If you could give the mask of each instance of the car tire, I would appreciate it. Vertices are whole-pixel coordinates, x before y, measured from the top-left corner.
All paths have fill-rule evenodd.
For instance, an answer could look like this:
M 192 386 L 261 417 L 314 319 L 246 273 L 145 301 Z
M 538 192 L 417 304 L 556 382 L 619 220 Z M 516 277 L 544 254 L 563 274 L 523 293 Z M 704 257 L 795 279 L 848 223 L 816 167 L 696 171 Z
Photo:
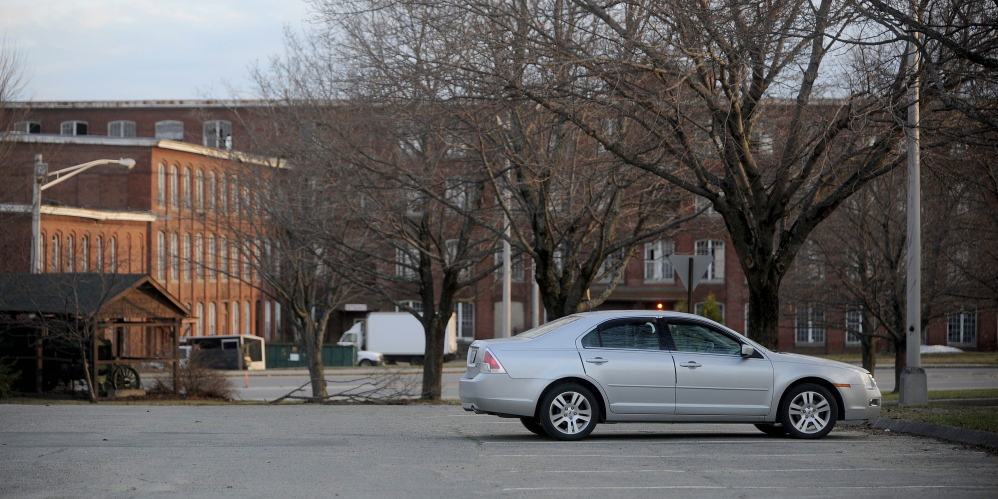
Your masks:
M 761 423 L 754 425 L 756 428 L 767 435 L 775 437 L 783 437 L 787 435 L 787 432 L 783 425 L 778 423 Z
M 373 362 L 368 359 L 364 359 L 359 361 L 359 366 L 367 367 L 375 365 L 373 363 Z
M 410 365 L 413 366 L 418 366 L 423 365 L 425 359 L 421 356 L 412 356 L 410 360 Z
M 817 384 L 805 383 L 791 388 L 784 396 L 780 406 L 779 415 L 782 426 L 791 437 L 802 439 L 818 439 L 828 434 L 834 427 L 837 421 L 838 408 L 835 398 L 825 387 Z
M 566 383 L 555 387 L 548 392 L 541 402 L 539 414 L 540 423 L 548 435 L 554 439 L 566 441 L 580 440 L 588 436 L 594 429 L 599 419 L 600 413 L 599 404 L 590 390 L 583 386 L 573 383 Z
M 543 436 L 547 436 L 547 433 L 544 428 L 541 424 L 536 418 L 530 417 L 520 417 L 520 421 L 525 428 L 531 432 L 537 435 Z

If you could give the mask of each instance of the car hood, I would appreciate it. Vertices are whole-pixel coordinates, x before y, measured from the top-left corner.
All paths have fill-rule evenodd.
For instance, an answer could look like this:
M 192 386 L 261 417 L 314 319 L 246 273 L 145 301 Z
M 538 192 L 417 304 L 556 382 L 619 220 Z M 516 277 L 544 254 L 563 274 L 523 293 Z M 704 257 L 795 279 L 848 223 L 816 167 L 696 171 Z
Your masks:
M 868 373 L 869 371 L 861 367 L 843 362 L 831 360 L 805 355 L 790 353 L 786 353 L 768 352 L 772 362 L 777 363 L 788 363 L 816 365 L 834 368 L 846 369 L 864 373 Z

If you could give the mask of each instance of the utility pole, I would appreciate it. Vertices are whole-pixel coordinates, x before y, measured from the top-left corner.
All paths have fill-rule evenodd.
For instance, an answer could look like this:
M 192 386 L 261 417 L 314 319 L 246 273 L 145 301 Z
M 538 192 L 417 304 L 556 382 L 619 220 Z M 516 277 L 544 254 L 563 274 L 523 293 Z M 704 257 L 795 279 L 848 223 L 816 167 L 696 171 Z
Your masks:
M 913 75 L 907 94 L 908 104 L 906 135 L 908 188 L 907 197 L 907 212 L 906 265 L 907 269 L 906 290 L 906 366 L 901 373 L 899 389 L 899 406 L 927 405 L 927 380 L 925 370 L 921 367 L 920 356 L 921 334 L 921 287 L 920 282 L 921 264 L 920 169 L 920 144 L 919 79 L 918 74 L 919 58 L 918 35 L 914 34 L 915 42 L 909 42 L 908 62 Z M 919 14 L 917 7 L 913 7 L 913 15 L 917 21 Z

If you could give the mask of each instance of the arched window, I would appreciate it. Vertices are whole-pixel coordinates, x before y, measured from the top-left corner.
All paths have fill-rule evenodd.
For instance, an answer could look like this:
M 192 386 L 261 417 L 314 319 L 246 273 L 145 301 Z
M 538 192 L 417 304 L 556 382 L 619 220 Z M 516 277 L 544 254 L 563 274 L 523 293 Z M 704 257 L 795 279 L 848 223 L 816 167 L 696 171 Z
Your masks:
M 188 209 L 190 209 L 192 205 L 191 190 L 192 189 L 191 182 L 192 182 L 191 175 L 191 170 L 189 167 L 185 167 L 183 173 L 183 206 Z
M 208 245 L 206 257 L 206 265 L 208 269 L 209 280 L 215 280 L 217 277 L 217 256 L 216 239 L 214 235 L 210 235 L 208 238 Z
M 208 173 L 208 181 L 206 197 L 207 209 L 209 211 L 213 211 L 215 207 L 216 187 L 217 189 L 216 180 L 216 173 L 212 171 Z
M 59 235 L 53 235 L 52 239 L 51 250 L 51 255 L 50 264 L 51 272 L 56 273 L 60 271 L 60 262 Z
M 162 281 L 166 278 L 167 259 L 166 242 L 166 236 L 161 230 L 157 235 L 157 278 Z
M 136 137 L 136 125 L 134 121 L 122 120 L 108 122 L 108 137 L 121 137 L 125 138 L 130 137 Z
M 212 302 L 208 304 L 207 330 L 207 334 L 212 336 L 216 335 L 217 314 L 216 309 L 216 304 Z
M 231 333 L 229 334 L 238 335 L 239 333 L 239 324 L 240 306 L 238 301 L 232 301 L 230 313 L 231 313 Z
M 232 139 L 232 127 L 231 122 L 223 120 L 210 120 L 203 123 L 203 145 L 209 147 L 224 149 L 231 149 Z
M 228 212 L 227 199 L 227 176 L 221 173 L 219 180 L 220 180 L 220 184 L 218 192 L 218 204 L 217 204 L 219 212 L 224 213 Z
M 157 169 L 157 200 L 158 206 L 162 208 L 165 207 L 166 201 L 166 187 L 167 178 L 166 167 L 163 163 L 159 163 Z
M 238 243 L 234 241 L 230 247 L 230 268 L 232 275 L 235 279 L 240 279 L 240 258 L 238 246 Z
M 197 279 L 201 281 L 204 277 L 204 242 L 203 237 L 200 233 L 195 236 L 194 261 L 194 272 Z
M 170 271 L 171 279 L 175 280 L 179 280 L 179 247 L 178 234 L 174 232 L 170 234 L 170 246 L 169 250 L 170 260 Z
M 204 210 L 204 173 L 201 169 L 197 169 L 195 177 L 195 194 L 194 192 L 195 209 L 199 211 Z
M 98 235 L 96 239 L 95 253 L 96 259 L 96 268 L 97 272 L 104 272 L 104 253 L 103 236 Z
M 178 207 L 178 201 L 179 197 L 178 186 L 179 169 L 177 165 L 172 165 L 170 171 L 170 192 L 169 194 L 171 207 L 175 209 Z
M 66 272 L 71 273 L 75 272 L 74 260 L 75 260 L 74 238 L 73 235 L 68 235 L 66 242 Z
M 204 311 L 204 307 L 203 303 L 198 302 L 195 306 L 195 313 L 197 318 L 195 336 L 202 336 L 205 330 L 204 327 L 205 322 Z
M 116 242 L 116 237 L 112 236 L 109 241 L 109 246 L 108 250 L 109 254 L 108 260 L 110 272 L 118 272 L 117 265 Z
M 60 135 L 83 136 L 88 135 L 88 123 L 84 121 L 73 120 L 71 121 L 66 121 L 61 123 L 60 131 Z
M 87 235 L 83 235 L 80 241 L 80 272 L 89 272 L 89 238 Z
M 228 243 L 226 238 L 222 237 L 220 241 L 219 250 L 217 256 L 217 267 L 220 271 L 222 280 L 228 280 L 229 277 L 228 272 Z
M 249 301 L 243 302 L 243 330 L 244 334 L 251 334 L 251 305 Z
M 192 242 L 189 234 L 183 234 L 183 280 L 191 280 L 191 270 L 192 264 L 191 260 L 192 256 Z

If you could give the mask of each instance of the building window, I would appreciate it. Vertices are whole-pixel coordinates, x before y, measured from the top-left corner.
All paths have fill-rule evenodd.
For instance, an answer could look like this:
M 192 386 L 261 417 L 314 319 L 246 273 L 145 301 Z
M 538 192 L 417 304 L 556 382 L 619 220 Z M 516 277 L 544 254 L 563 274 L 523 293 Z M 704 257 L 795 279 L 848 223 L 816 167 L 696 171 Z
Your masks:
M 249 301 L 243 302 L 243 334 L 251 334 L 251 316 L 252 318 L 251 309 L 251 305 Z
M 89 272 L 89 237 L 85 235 L 81 237 L 80 246 L 80 272 Z
M 521 255 L 511 255 L 511 280 L 515 282 L 522 282 L 525 277 L 525 269 L 522 256 Z M 496 279 L 502 279 L 502 271 L 503 251 L 501 250 L 495 253 L 494 260 L 497 267 Z
M 170 274 L 172 280 L 179 280 L 179 247 L 178 234 L 174 232 L 170 234 L 170 246 L 169 250 L 170 266 Z
M 475 308 L 474 303 L 458 302 L 455 306 L 455 316 L 457 328 L 457 337 L 461 339 L 474 340 L 475 336 Z
M 846 336 L 845 341 L 847 345 L 855 346 L 861 344 L 860 336 L 863 332 L 863 315 L 861 310 L 851 310 L 846 312 Z
M 195 176 L 195 194 L 194 192 L 195 209 L 199 211 L 204 211 L 204 189 L 205 179 L 204 172 L 200 169 L 198 169 Z
M 965 312 L 953 313 L 948 315 L 947 328 L 947 343 L 950 345 L 959 345 L 963 346 L 976 347 L 977 343 L 977 311 L 967 311 Z
M 815 306 L 810 306 L 799 309 L 796 316 L 796 343 L 804 345 L 817 345 L 824 344 L 825 340 L 825 312 L 823 308 Z
M 191 183 L 191 171 L 189 167 L 185 167 L 183 173 L 182 184 L 183 202 L 183 206 L 188 209 L 190 209 L 192 205 L 191 192 L 192 188 Z
M 216 335 L 216 329 L 217 317 L 216 304 L 212 302 L 208 304 L 207 332 L 207 334 L 212 336 Z
M 626 255 L 626 251 L 622 249 L 607 252 L 597 274 L 600 283 L 609 283 L 613 277 L 614 270 L 623 264 L 623 261 Z M 625 269 L 620 269 L 621 277 L 622 282 Z
M 166 238 L 164 232 L 158 232 L 157 237 L 157 278 L 161 281 L 165 280 L 166 276 L 167 257 L 166 246 Z
M 179 192 L 178 185 L 179 169 L 177 165 L 172 165 L 170 172 L 170 203 L 175 210 L 178 206 Z
M 407 247 L 406 249 L 400 248 L 396 248 L 396 265 L 395 274 L 399 277 L 410 280 L 417 278 L 417 270 L 416 266 L 419 261 L 415 248 Z
M 240 258 L 238 246 L 237 242 L 233 241 L 230 247 L 230 269 L 233 279 L 240 279 Z
M 166 167 L 163 163 L 159 163 L 157 169 L 157 202 L 159 207 L 165 207 L 166 201 L 166 182 L 167 176 L 166 171 Z
M 411 300 L 406 300 L 399 302 L 399 306 L 396 307 L 396 312 L 409 312 L 403 308 L 408 307 L 412 309 L 422 316 L 423 312 L 423 304 L 421 301 Z
M 222 237 L 219 243 L 219 250 L 216 256 L 217 258 L 216 267 L 218 268 L 223 280 L 228 280 L 228 247 L 226 238 Z
M 104 257 L 103 236 L 97 236 L 96 241 L 95 254 L 96 252 L 96 272 L 104 272 Z
M 203 335 L 205 319 L 204 314 L 204 305 L 200 302 L 195 305 L 195 313 L 197 318 L 195 336 L 201 336 Z
M 110 272 L 117 272 L 116 245 L 116 237 L 111 237 L 109 241 L 109 268 Z
M 183 280 L 191 280 L 191 270 L 192 262 L 191 264 L 192 252 L 192 242 L 189 234 L 183 234 Z
M 134 121 L 122 120 L 118 120 L 116 121 L 112 121 L 108 123 L 108 137 L 136 137 L 136 125 Z
M 707 255 L 712 256 L 712 261 L 704 275 L 703 279 L 707 281 L 724 282 L 724 242 L 719 240 L 702 240 L 696 242 L 696 255 Z
M 219 182 L 220 181 L 218 193 L 218 204 L 217 202 L 218 210 L 223 214 L 227 212 L 227 178 L 225 174 L 220 174 Z
M 164 120 L 155 123 L 155 138 L 165 140 L 172 140 L 183 141 L 184 137 L 184 125 L 182 121 L 172 120 Z
M 74 262 L 75 258 L 74 247 L 74 239 L 72 235 L 68 235 L 66 242 L 66 272 L 71 273 L 75 272 Z
M 694 311 L 695 315 L 704 316 L 704 312 L 705 302 L 699 302 L 694 305 Z M 723 303 L 717 302 L 718 311 L 721 318 L 720 323 L 723 324 L 725 323 L 725 304 Z
M 264 319 L 263 326 L 264 330 L 263 335 L 267 341 L 273 340 L 273 336 L 271 327 L 272 325 L 272 318 L 271 301 L 264 301 Z
M 61 123 L 60 130 L 60 135 L 83 136 L 88 135 L 88 122 L 74 120 L 72 121 L 66 121 Z
M 210 235 L 208 238 L 205 265 L 208 269 L 208 275 L 210 280 L 215 280 L 217 277 L 217 263 L 216 240 L 215 235 Z
M 239 313 L 240 315 L 239 307 L 240 309 L 239 302 L 235 301 L 230 302 L 231 328 L 231 333 L 229 334 L 238 335 L 239 333 Z
M 14 124 L 11 131 L 16 132 L 31 134 L 41 134 L 41 123 L 36 121 L 21 121 Z
M 204 280 L 204 268 L 203 264 L 204 260 L 204 240 L 202 234 L 197 234 L 195 237 L 194 260 L 194 270 L 197 280 Z
M 60 271 L 60 260 L 59 239 L 59 235 L 52 236 L 51 253 L 51 259 L 50 264 L 51 272 L 56 273 Z
M 203 144 L 206 146 L 221 149 L 231 149 L 232 145 L 232 129 L 231 122 L 222 120 L 212 120 L 204 122 L 203 128 Z
M 674 247 L 674 242 L 667 240 L 659 240 L 645 244 L 644 255 L 644 279 L 647 281 L 672 281 L 674 277 L 672 262 L 669 258 L 675 252 Z
M 209 211 L 213 211 L 215 207 L 216 185 L 216 176 L 215 172 L 208 172 L 208 180 L 206 197 L 207 209 Z

